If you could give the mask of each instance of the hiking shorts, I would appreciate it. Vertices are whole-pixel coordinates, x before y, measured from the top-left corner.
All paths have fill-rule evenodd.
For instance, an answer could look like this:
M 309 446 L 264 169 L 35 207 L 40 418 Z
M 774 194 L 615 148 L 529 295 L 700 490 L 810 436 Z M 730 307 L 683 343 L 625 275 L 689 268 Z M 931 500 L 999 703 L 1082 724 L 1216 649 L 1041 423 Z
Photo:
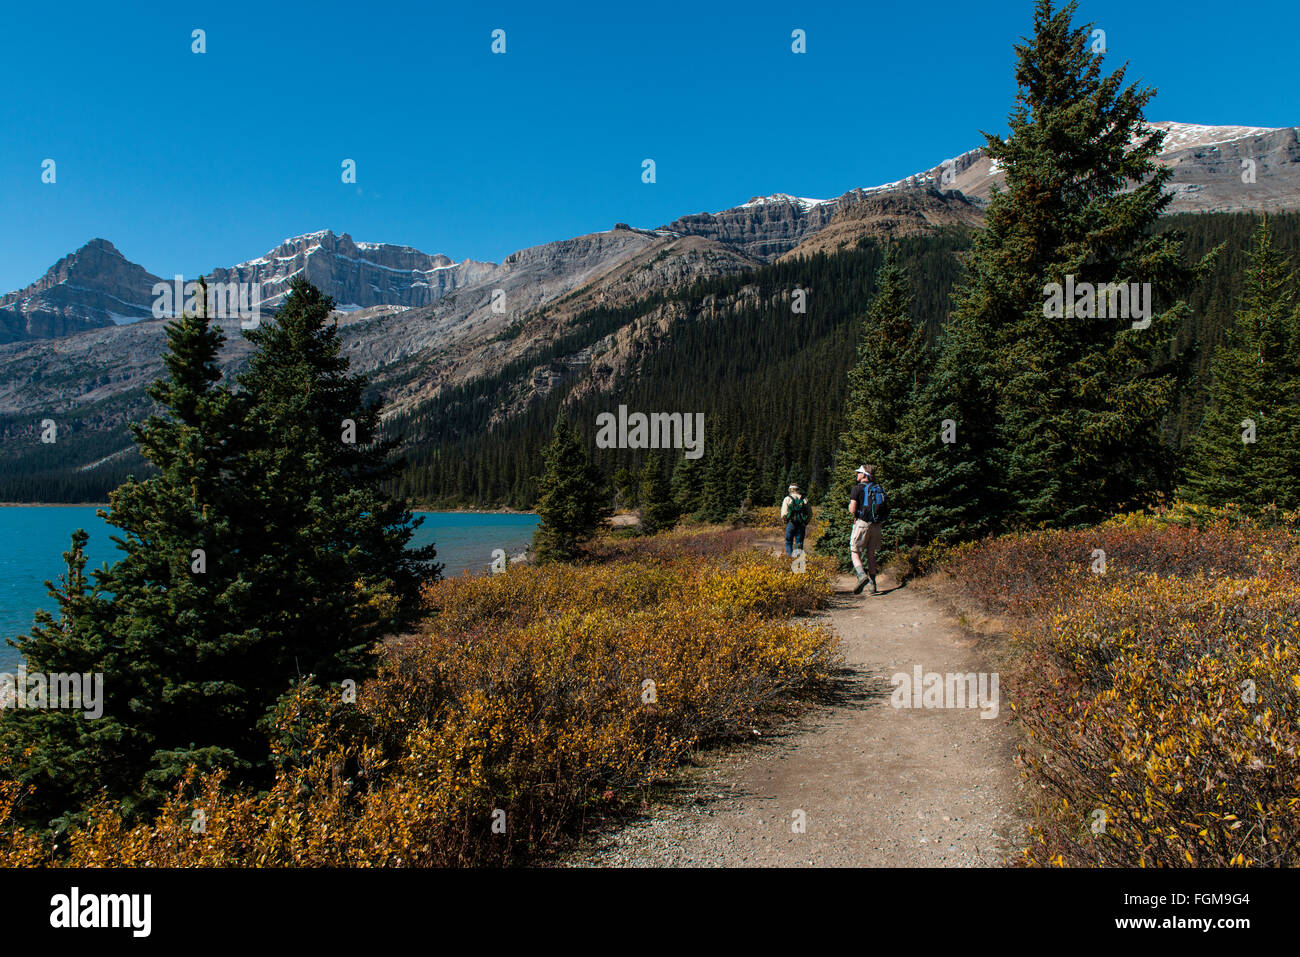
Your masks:
M 882 525 L 878 522 L 872 523 L 856 519 L 851 532 L 851 558 L 855 569 L 863 570 L 864 566 L 863 558 L 864 552 L 866 557 L 865 570 L 869 577 L 875 578 L 877 570 L 875 556 L 880 545 Z

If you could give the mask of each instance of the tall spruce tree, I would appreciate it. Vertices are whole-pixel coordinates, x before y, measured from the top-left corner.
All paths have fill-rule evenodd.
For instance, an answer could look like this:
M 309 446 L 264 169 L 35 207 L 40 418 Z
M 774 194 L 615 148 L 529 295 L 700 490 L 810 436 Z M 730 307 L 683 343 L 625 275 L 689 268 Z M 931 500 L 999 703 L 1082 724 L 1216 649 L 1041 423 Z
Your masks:
M 728 478 L 728 497 L 731 505 L 726 514 L 748 508 L 754 505 L 758 499 L 762 485 L 758 472 L 757 465 L 744 435 L 737 436 L 727 474 Z
M 156 477 L 125 483 L 111 494 L 104 518 L 123 532 L 113 539 L 125 554 L 100 577 L 100 588 L 114 596 L 113 653 L 104 668 L 111 708 L 133 732 L 127 740 L 147 746 L 123 755 L 123 764 L 134 775 L 148 762 L 141 781 L 123 800 L 129 809 L 154 807 L 191 765 L 204 769 L 222 766 L 239 775 L 253 767 L 266 748 L 254 725 L 275 695 L 254 696 L 259 679 L 251 667 L 234 664 L 247 656 L 259 638 L 245 602 L 254 574 L 241 559 L 243 509 L 241 477 L 249 444 L 244 418 L 247 404 L 223 382 L 218 360 L 226 337 L 209 314 L 206 282 L 201 280 L 197 307 L 168 326 L 167 377 L 150 385 L 149 395 L 164 410 L 131 429 L 142 456 L 159 470 Z
M 965 467 L 947 477 L 930 472 L 923 477 L 945 498 L 993 528 L 1006 522 L 1072 524 L 1089 521 L 1144 498 L 1165 483 L 1169 460 L 1159 444 L 1158 426 L 1174 395 L 1174 375 L 1156 360 L 1188 307 L 1176 298 L 1206 264 L 1188 269 L 1176 234 L 1154 235 L 1153 226 L 1172 198 L 1163 191 L 1172 171 L 1154 162 L 1164 135 L 1146 125 L 1142 110 L 1155 91 L 1124 83 L 1125 68 L 1103 77 L 1104 53 L 1093 48 L 1092 25 L 1073 26 L 1074 2 L 1057 11 L 1051 0 L 1038 0 L 1032 37 L 1016 47 L 1018 92 L 1007 138 L 985 133 L 987 155 L 1005 171 L 1007 185 L 992 194 L 985 231 L 978 236 L 959 290 L 939 362 L 957 397 L 958 449 L 928 457 L 931 468 L 952 458 Z M 1122 283 L 1126 300 L 1130 282 L 1151 290 L 1149 326 L 1105 293 L 1090 300 L 1082 291 Z M 1058 318 L 1045 307 L 1051 285 L 1073 283 L 1082 292 Z M 953 404 L 932 394 L 931 409 Z
M 892 541 L 911 547 L 937 542 L 948 544 L 976 539 L 992 531 L 1005 498 L 1000 493 L 989 453 L 993 446 L 993 401 L 987 367 L 981 364 L 989 358 L 978 329 L 968 321 L 954 322 L 945 332 L 942 349 L 934 361 L 933 370 L 903 419 L 901 444 L 909 456 L 902 474 L 891 490 L 908 504 L 889 522 Z
M 610 495 L 603 473 L 591 462 L 578 430 L 561 415 L 556 422 L 551 441 L 543 453 L 544 471 L 539 480 L 536 508 L 540 522 L 534 534 L 534 549 L 539 562 L 573 561 L 581 557 L 581 547 L 611 514 Z
M 71 823 L 69 811 L 89 803 L 102 789 L 123 794 L 138 780 L 139 767 L 128 767 L 123 761 L 124 754 L 140 755 L 147 747 L 120 709 L 110 709 L 97 718 L 83 710 L 18 708 L 6 712 L 0 723 L 0 762 L 9 776 L 32 790 L 20 807 L 21 818 L 40 827 L 53 823 L 58 828 Z M 67 570 L 57 585 L 47 581 L 45 586 L 58 607 L 58 617 L 38 609 L 31 633 L 10 644 L 22 651 L 28 671 L 46 674 L 102 674 L 112 658 L 109 626 L 113 611 L 111 602 L 85 573 L 87 532 L 79 529 L 73 534 L 69 550 L 63 555 Z M 15 688 L 15 694 L 27 694 L 27 689 Z
M 730 470 L 733 459 L 734 446 L 729 450 L 719 435 L 708 443 L 705 451 L 699 517 L 708 522 L 722 522 L 735 511 L 737 503 L 734 499 L 734 484 Z
M 696 513 L 702 508 L 702 476 L 703 468 L 700 464 L 700 459 L 691 459 L 684 456 L 677 461 L 673 469 L 670 481 L 672 499 L 678 515 L 691 515 Z
M 223 665 L 246 654 L 255 639 L 247 630 L 244 597 L 251 582 L 239 557 L 239 471 L 245 444 L 239 399 L 221 383 L 218 355 L 225 337 L 207 316 L 205 283 L 198 308 L 167 324 L 166 376 L 150 385 L 147 393 L 164 411 L 131 428 L 141 455 L 159 471 L 145 480 L 130 479 L 113 492 L 104 518 L 122 532 L 112 537 L 124 555 L 97 576 L 96 588 L 86 593 L 82 574 L 71 575 L 63 601 L 63 623 L 56 633 L 40 618 L 31 636 L 19 645 L 34 670 L 61 672 L 84 670 L 104 673 L 106 704 L 89 737 L 99 740 L 102 765 L 90 778 L 119 800 L 127 812 L 156 803 L 184 766 L 247 768 L 255 751 L 253 723 L 272 701 L 251 702 L 247 687 Z M 76 762 L 48 770 L 49 788 L 37 788 L 36 805 L 48 809 L 72 793 L 65 783 L 82 772 Z M 85 562 L 76 538 L 69 568 Z M 73 747 L 45 742 L 51 753 L 69 754 Z M 57 724 L 64 733 L 78 732 L 75 720 Z
M 639 492 L 642 476 L 628 467 L 622 467 L 615 472 L 612 480 L 616 503 L 618 507 L 627 509 L 634 508 L 639 504 Z
M 855 470 L 861 463 L 878 466 L 877 479 L 889 489 L 892 518 L 885 531 L 889 543 L 895 539 L 896 523 L 919 504 L 913 499 L 913 460 L 918 453 L 919 437 L 908 433 L 908 414 L 917 404 L 928 379 L 931 357 L 924 330 L 915 324 L 911 316 L 913 300 L 908 274 L 899 266 L 892 246 L 887 252 L 876 279 L 876 291 L 860 327 L 857 364 L 849 370 L 844 426 L 834 460 L 831 485 L 823 514 L 825 525 L 816 550 L 848 562 L 850 536 L 853 520 L 845 510 L 856 481 Z
M 256 557 L 249 601 L 262 632 L 275 635 L 280 691 L 296 674 L 312 674 L 324 682 L 365 674 L 372 642 L 404 623 L 415 610 L 419 584 L 437 575 L 432 547 L 408 548 L 419 522 L 402 503 L 388 495 L 384 487 L 402 465 L 393 455 L 400 439 L 378 437 L 382 402 L 370 395 L 368 378 L 351 372 L 331 313 L 334 301 L 298 276 L 274 318 L 245 334 L 256 350 L 238 380 L 249 407 L 246 423 L 250 445 L 242 494 L 246 514 L 240 553 Z
M 1252 508 L 1275 504 L 1286 509 L 1300 506 L 1300 363 L 1300 311 L 1295 304 L 1295 277 L 1288 262 L 1274 248 L 1268 219 L 1264 217 L 1256 231 L 1251 258 L 1245 273 L 1245 291 L 1233 324 L 1214 356 L 1209 398 L 1200 429 L 1191 439 L 1183 495 L 1194 502 L 1217 505 L 1232 503 Z

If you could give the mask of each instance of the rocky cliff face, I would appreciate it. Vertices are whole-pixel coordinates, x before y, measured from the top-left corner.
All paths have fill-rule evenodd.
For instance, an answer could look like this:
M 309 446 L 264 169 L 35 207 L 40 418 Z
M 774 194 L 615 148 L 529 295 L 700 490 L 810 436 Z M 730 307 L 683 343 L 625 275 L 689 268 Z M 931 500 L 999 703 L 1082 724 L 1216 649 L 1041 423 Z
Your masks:
M 1300 127 L 1265 130 L 1242 128 L 1191 127 L 1184 124 L 1156 124 L 1172 128 L 1160 161 L 1173 167 L 1172 189 L 1174 194 L 1171 210 L 1180 211 L 1300 210 Z M 1226 139 L 1215 130 L 1232 132 Z
M 348 327 L 343 335 L 350 355 L 361 367 L 377 369 L 376 379 L 394 411 L 414 406 L 445 385 L 463 382 L 487 373 L 566 330 L 568 323 L 583 311 L 602 306 L 617 307 L 707 276 L 753 268 L 758 262 L 729 247 L 695 237 L 680 237 L 661 231 L 618 228 L 523 250 L 511 255 L 483 281 L 456 292 L 430 307 L 407 310 Z
M 411 247 L 377 243 L 357 243 L 347 234 L 337 235 L 327 230 L 288 239 L 261 257 L 232 267 L 213 269 L 208 279 L 217 282 L 261 283 L 261 300 L 266 307 L 273 310 L 287 293 L 291 278 L 301 274 L 346 310 L 379 305 L 424 306 L 433 303 L 455 289 L 476 282 L 496 268 L 493 264 L 467 260 L 457 264 L 445 255 L 429 255 Z
M 117 323 L 130 322 L 151 316 L 153 297 L 152 288 L 160 279 L 128 260 L 106 239 L 93 239 L 81 248 L 56 262 L 41 279 L 25 288 L 0 297 L 0 343 L 64 336 Z
M 804 252 L 841 248 L 866 234 L 891 235 L 979 218 L 976 208 L 935 199 L 935 193 L 959 193 L 978 207 L 1003 178 L 979 148 L 975 149 L 893 183 L 850 191 L 831 199 L 811 199 L 782 194 L 755 198 L 733 209 L 685 216 L 658 230 L 615 229 L 520 251 L 499 265 L 468 260 L 458 263 L 405 246 L 358 242 L 327 230 L 290 239 L 259 258 L 210 272 L 212 281 L 261 283 L 262 301 L 273 311 L 295 275 L 304 275 L 347 311 L 383 306 L 425 310 L 465 290 L 477 290 L 478 304 L 444 312 L 420 313 L 407 321 L 431 321 L 442 331 L 470 316 L 469 330 L 494 326 L 487 304 L 494 288 L 507 288 L 508 313 L 516 315 L 550 299 L 555 290 L 579 288 L 607 266 L 671 236 L 697 237 L 729 252 L 718 259 L 725 268 L 728 254 L 768 262 L 801 247 Z M 1173 168 L 1171 211 L 1300 209 L 1300 128 L 1215 127 L 1163 122 L 1151 124 L 1168 134 L 1159 161 Z M 108 241 L 96 239 L 59 262 L 38 283 L 0 298 L 0 343 L 61 336 L 150 316 L 155 276 L 125 259 Z
M 356 370 L 372 374 L 395 411 L 413 405 L 444 384 L 474 378 L 562 331 L 574 314 L 597 305 L 617 305 L 709 275 L 753 267 L 756 262 L 731 249 L 699 239 L 624 227 L 518 251 L 477 281 L 455 289 L 428 306 L 377 305 L 338 314 L 344 349 Z M 129 325 L 99 328 L 55 341 L 29 341 L 0 345 L 0 439 L 15 439 L 20 433 L 4 431 L 7 416 L 14 428 L 29 430 L 40 415 L 53 415 L 68 432 L 113 429 L 139 416 L 149 406 L 142 389 L 162 372 L 165 321 L 151 319 Z M 244 363 L 250 350 L 237 321 L 221 322 L 227 338 L 222 366 L 230 374 Z M 518 327 L 513 335 L 501 335 L 510 326 Z
M 447 385 L 469 383 L 516 360 L 529 364 L 543 345 L 578 327 L 575 320 L 593 310 L 644 302 L 633 320 L 572 358 L 573 368 L 537 360 L 500 414 L 509 415 L 568 376 L 586 376 L 585 388 L 603 388 L 618 371 L 634 366 L 669 330 L 683 307 L 652 298 L 706 277 L 743 271 L 774 259 L 843 250 L 868 237 L 907 235 L 953 225 L 977 225 L 991 185 L 1001 177 L 979 149 L 894 183 L 820 200 L 778 194 L 717 213 L 688 216 L 655 230 L 616 228 L 517 251 L 499 265 L 449 259 L 401 246 L 358 242 L 328 231 L 290 239 L 260 258 L 209 274 L 215 282 L 260 282 L 273 310 L 294 275 L 304 275 L 339 303 L 341 336 L 354 368 L 372 375 L 393 411 L 416 409 Z M 143 387 L 160 374 L 164 323 L 151 318 L 153 275 L 126 260 L 110 243 L 97 239 L 59 262 L 37 283 L 0 299 L 0 455 L 24 445 L 41 415 L 53 415 L 71 435 L 117 430 L 149 408 Z M 1300 131 L 1159 124 L 1169 135 L 1160 161 L 1174 168 L 1174 210 L 1300 209 Z M 247 358 L 247 345 L 236 322 L 228 325 L 224 366 L 231 372 Z M 1253 162 L 1254 182 L 1244 182 L 1242 160 Z M 708 302 L 708 312 L 731 305 Z
M 765 197 L 755 197 L 741 206 L 715 213 L 702 213 L 685 216 L 662 228 L 683 234 L 699 236 L 736 247 L 748 255 L 763 260 L 773 258 L 793 248 L 806 237 L 826 225 L 848 195 L 830 200 L 798 198 L 783 193 Z

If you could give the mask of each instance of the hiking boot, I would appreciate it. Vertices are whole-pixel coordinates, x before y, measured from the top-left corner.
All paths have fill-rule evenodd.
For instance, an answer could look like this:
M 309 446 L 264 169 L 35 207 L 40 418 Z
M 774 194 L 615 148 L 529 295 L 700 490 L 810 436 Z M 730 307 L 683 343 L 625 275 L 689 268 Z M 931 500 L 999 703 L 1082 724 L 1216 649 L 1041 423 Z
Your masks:
M 857 576 L 857 583 L 853 592 L 855 594 L 860 594 L 870 580 L 869 576 L 864 573 L 855 573 Z
M 869 578 L 870 584 L 870 591 L 872 595 L 878 594 L 878 590 L 876 581 L 874 577 Z

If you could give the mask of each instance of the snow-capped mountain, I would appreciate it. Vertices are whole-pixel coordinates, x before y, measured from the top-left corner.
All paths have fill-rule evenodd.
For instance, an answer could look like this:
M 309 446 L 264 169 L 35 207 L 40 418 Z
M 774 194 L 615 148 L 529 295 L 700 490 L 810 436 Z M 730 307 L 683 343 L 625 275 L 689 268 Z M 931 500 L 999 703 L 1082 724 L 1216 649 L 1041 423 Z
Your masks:
M 687 215 L 644 237 L 700 237 L 747 259 L 767 262 L 799 248 L 835 249 L 854 241 L 857 234 L 906 232 L 954 223 L 972 224 L 1002 176 L 980 149 L 972 149 L 930 168 L 884 184 L 851 190 L 826 200 L 783 193 L 759 196 L 731 209 Z M 207 273 L 212 282 L 259 283 L 264 307 L 274 311 L 293 277 L 302 274 L 349 312 L 384 306 L 399 309 L 430 307 L 459 291 L 482 287 L 490 277 L 516 275 L 512 259 L 554 259 L 548 269 L 567 275 L 570 249 L 583 238 L 539 246 L 513 255 L 500 265 L 425 253 L 408 246 L 355 241 L 347 234 L 323 230 L 287 239 L 260 257 Z M 1300 210 L 1300 127 L 1269 128 L 1158 122 L 1150 124 L 1167 135 L 1158 161 L 1173 168 L 1171 211 Z M 0 343 L 57 337 L 150 316 L 154 275 L 126 259 L 107 240 L 95 240 L 56 263 L 38 283 L 0 298 Z M 599 240 L 603 250 L 638 246 L 624 237 Z M 518 298 L 527 299 L 536 290 L 520 285 Z M 855 214 L 848 210 L 868 200 Z M 607 264 L 603 253 L 594 260 Z M 732 262 L 725 254 L 717 262 Z
M 1213 126 L 1161 121 L 1147 125 L 1166 134 L 1157 162 L 1174 169 L 1168 189 L 1174 196 L 1169 212 L 1300 209 L 1300 127 L 1267 128 L 1243 126 Z M 978 147 L 944 161 L 934 167 L 878 189 L 917 185 L 958 190 L 978 202 L 987 201 L 993 184 L 1003 185 L 1006 179 Z
M 1300 127 L 1211 126 L 1172 122 L 1154 122 L 1149 125 L 1166 133 L 1158 162 L 1173 167 L 1171 212 L 1300 209 Z M 992 187 L 1006 181 L 979 147 L 897 180 L 874 186 L 856 188 L 830 199 L 809 199 L 781 193 L 751 198 L 747 203 L 714 213 L 701 213 L 682 217 L 665 227 L 684 234 L 703 236 L 736 246 L 748 254 L 767 259 L 785 254 L 830 224 L 839 212 L 866 198 L 913 190 L 958 191 L 977 204 L 987 203 Z
M 210 281 L 260 283 L 262 304 L 273 310 L 286 293 L 292 278 L 301 274 L 348 311 L 384 304 L 411 307 L 429 305 L 455 289 L 477 281 L 496 267 L 492 264 L 467 260 L 457 263 L 445 255 L 428 254 L 408 246 L 354 241 L 347 233 L 337 235 L 328 229 L 287 239 L 261 257 L 227 268 L 215 268 L 209 275 Z

